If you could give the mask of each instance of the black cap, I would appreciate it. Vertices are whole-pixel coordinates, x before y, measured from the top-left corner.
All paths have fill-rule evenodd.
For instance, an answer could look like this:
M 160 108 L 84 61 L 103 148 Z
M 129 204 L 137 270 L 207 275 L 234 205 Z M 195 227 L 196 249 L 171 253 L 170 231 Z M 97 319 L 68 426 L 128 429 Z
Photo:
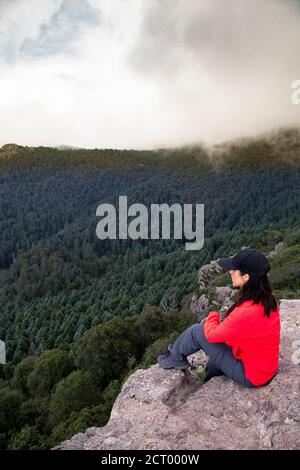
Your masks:
M 233 269 L 237 269 L 243 272 L 251 275 L 260 277 L 266 274 L 270 269 L 270 265 L 268 260 L 266 256 L 254 249 L 247 248 L 241 250 L 231 257 L 223 258 L 218 259 L 217 262 L 221 268 L 227 271 Z

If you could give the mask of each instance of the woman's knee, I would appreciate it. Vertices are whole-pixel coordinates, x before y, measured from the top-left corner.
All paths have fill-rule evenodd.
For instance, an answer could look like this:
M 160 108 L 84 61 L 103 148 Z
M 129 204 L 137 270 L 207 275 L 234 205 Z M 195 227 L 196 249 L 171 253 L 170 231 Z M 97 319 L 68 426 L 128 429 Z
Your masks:
M 196 323 L 190 327 L 191 329 L 191 333 L 195 342 L 199 344 L 200 347 L 203 341 L 204 333 L 204 331 L 203 324 L 199 323 Z
M 203 332 L 203 324 L 199 323 L 196 323 L 194 324 L 190 327 L 193 333 L 199 335 L 197 334 L 202 334 Z

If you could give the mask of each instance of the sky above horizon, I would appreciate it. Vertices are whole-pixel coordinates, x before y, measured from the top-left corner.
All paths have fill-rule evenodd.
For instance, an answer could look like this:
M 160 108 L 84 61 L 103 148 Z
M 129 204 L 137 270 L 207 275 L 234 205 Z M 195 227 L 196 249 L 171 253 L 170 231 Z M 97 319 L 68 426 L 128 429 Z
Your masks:
M 300 126 L 300 105 L 293 105 L 291 99 L 291 83 L 300 78 L 300 0 L 170 0 L 0 0 L 0 145 L 11 143 L 33 146 L 53 146 L 66 145 L 90 148 L 151 148 L 202 143 L 211 144 L 245 136 L 253 136 L 281 126 Z

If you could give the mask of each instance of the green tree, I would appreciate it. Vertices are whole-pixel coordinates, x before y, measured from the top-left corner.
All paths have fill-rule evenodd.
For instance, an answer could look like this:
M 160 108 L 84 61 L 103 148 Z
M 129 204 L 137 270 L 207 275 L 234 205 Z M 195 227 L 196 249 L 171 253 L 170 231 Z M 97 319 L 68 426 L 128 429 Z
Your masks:
M 19 411 L 22 401 L 22 397 L 20 393 L 15 391 L 11 392 L 5 389 L 0 392 L 0 433 L 5 433 L 13 430 L 18 427 L 19 419 Z
M 58 383 L 50 401 L 49 416 L 49 421 L 51 425 L 55 425 L 67 419 L 72 411 L 78 411 L 85 407 L 97 404 L 100 401 L 101 395 L 99 388 L 95 384 L 94 376 L 88 371 L 74 371 L 67 377 L 63 379 Z
M 90 370 L 97 379 L 100 386 L 105 387 L 112 379 L 118 379 L 123 372 L 128 368 L 128 364 L 132 357 L 135 357 L 139 340 L 133 319 L 124 319 L 116 318 L 104 324 L 95 326 L 86 332 L 72 348 L 73 352 L 75 365 L 81 369 Z
M 35 363 L 37 359 L 36 357 L 30 356 L 25 358 L 15 367 L 14 374 L 13 383 L 14 387 L 20 390 L 27 396 L 28 394 L 28 378 L 29 374 L 33 371 Z
M 48 439 L 44 436 L 42 436 L 38 429 L 33 426 L 26 426 L 19 432 L 13 435 L 8 447 L 9 450 L 42 450 L 48 448 Z
M 49 395 L 56 383 L 71 372 L 74 368 L 72 361 L 68 352 L 58 349 L 43 352 L 36 362 L 33 370 L 28 377 L 28 386 L 31 397 L 41 397 Z
M 33 426 L 37 426 L 39 430 L 43 432 L 48 430 L 46 428 L 49 406 L 49 398 L 43 398 L 31 399 L 24 401 L 21 405 L 19 413 L 20 427 L 28 425 Z

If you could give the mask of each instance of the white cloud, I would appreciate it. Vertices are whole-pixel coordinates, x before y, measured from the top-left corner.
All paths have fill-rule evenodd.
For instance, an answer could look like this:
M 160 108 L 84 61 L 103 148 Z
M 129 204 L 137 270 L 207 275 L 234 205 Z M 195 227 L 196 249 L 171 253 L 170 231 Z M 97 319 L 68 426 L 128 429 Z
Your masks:
M 201 0 L 176 0 L 87 0 L 91 8 L 100 11 L 101 22 L 81 21 L 80 27 L 72 37 L 68 48 L 61 47 L 47 52 L 47 42 L 43 41 L 44 54 L 24 54 L 24 42 L 30 38 L 39 48 L 42 25 L 53 25 L 53 18 L 62 8 L 63 0 L 12 0 L 5 2 L 0 2 L 0 68 L 0 144 L 14 142 L 25 145 L 71 145 L 89 147 L 152 147 L 166 145 L 177 145 L 199 141 L 213 142 L 244 135 L 250 135 L 281 125 L 300 124 L 300 108 L 291 103 L 291 82 L 299 77 L 300 17 L 296 3 L 288 0 Z M 7 49 L 13 52 L 15 60 L 7 63 Z M 68 21 L 78 21 L 80 14 L 68 16 Z
M 100 20 L 99 10 L 91 7 L 87 0 L 47 0 L 42 3 L 37 0 L 2 0 L 2 6 L 0 3 L 1 25 L 0 46 L 1 56 L 2 60 L 12 63 L 19 59 L 37 56 L 45 56 L 63 52 L 66 45 L 77 37 L 80 33 L 80 28 L 84 23 L 93 24 L 98 24 Z
M 3 0 L 0 4 L 0 51 L 2 60 L 14 60 L 18 55 L 23 44 L 26 39 L 37 39 L 39 35 L 41 26 L 48 23 L 56 12 L 60 9 L 63 0 L 43 0 L 43 3 L 39 0 Z

